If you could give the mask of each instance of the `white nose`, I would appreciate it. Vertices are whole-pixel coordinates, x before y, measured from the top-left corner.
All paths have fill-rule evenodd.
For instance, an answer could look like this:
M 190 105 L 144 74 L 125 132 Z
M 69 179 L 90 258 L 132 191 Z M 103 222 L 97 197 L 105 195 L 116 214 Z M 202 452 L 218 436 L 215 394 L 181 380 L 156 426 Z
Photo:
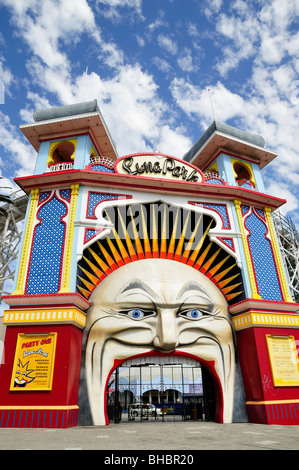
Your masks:
M 159 317 L 157 327 L 157 335 L 154 339 L 153 343 L 156 348 L 161 349 L 168 352 L 172 351 L 177 347 L 178 343 L 176 322 L 176 318 L 175 314 L 172 310 L 168 309 L 162 309 L 160 313 L 159 312 Z

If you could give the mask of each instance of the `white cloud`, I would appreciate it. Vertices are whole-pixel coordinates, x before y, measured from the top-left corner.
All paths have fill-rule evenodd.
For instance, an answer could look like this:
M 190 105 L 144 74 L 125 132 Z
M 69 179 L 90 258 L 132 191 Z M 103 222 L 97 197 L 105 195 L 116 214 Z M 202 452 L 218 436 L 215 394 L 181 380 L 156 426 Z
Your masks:
M 136 37 L 137 42 L 140 47 L 144 47 L 145 45 L 145 41 L 141 36 L 137 34 Z
M 157 94 L 157 86 L 151 76 L 141 70 L 140 65 L 122 67 L 112 80 L 101 80 L 101 89 L 98 97 L 99 105 L 103 112 L 109 128 L 113 129 L 113 138 L 119 143 L 118 149 L 121 154 L 131 153 L 137 149 L 144 150 L 150 145 L 155 146 L 155 142 L 159 136 L 159 126 L 165 110 L 165 106 L 159 98 Z
M 50 0 L 45 0 L 40 7 L 34 0 L 16 5 L 12 0 L 4 0 L 12 9 L 17 32 L 33 51 L 33 56 L 27 60 L 26 66 L 32 80 L 31 87 L 36 85 L 44 92 L 44 96 L 29 91 L 27 95 L 28 105 L 20 111 L 21 119 L 31 122 L 34 108 L 47 107 L 51 104 L 47 98 L 52 93 L 61 104 L 68 104 L 96 98 L 116 142 L 120 155 L 145 150 L 152 150 L 165 142 L 166 135 L 171 135 L 177 152 L 186 151 L 187 140 L 179 129 L 176 138 L 168 125 L 168 108 L 158 95 L 158 88 L 153 77 L 142 69 L 139 65 L 125 65 L 124 55 L 122 50 L 112 42 L 104 41 L 100 31 L 96 26 L 93 14 L 85 0 L 76 0 L 76 9 L 72 0 L 56 0 L 57 11 L 47 10 Z M 98 49 L 98 58 L 111 68 L 111 75 L 103 79 L 95 72 L 74 74 L 65 48 L 72 39 L 76 40 L 87 32 Z M 115 0 L 107 2 L 103 0 L 97 3 L 116 11 L 123 7 L 131 8 L 140 13 L 142 1 L 125 1 Z M 168 36 L 159 35 L 160 46 L 172 54 L 177 51 L 177 44 Z M 18 159 L 23 172 L 31 171 L 27 149 L 23 152 L 24 160 Z M 66 26 L 57 27 L 70 13 L 72 21 Z M 7 136 L 12 137 L 14 130 L 6 126 Z M 158 65 L 165 68 L 168 63 L 160 61 Z M 164 15 L 160 12 L 159 17 L 161 22 Z M 68 9 L 72 5 L 71 13 Z
M 199 38 L 200 36 L 200 32 L 198 30 L 198 26 L 190 21 L 189 20 L 187 28 L 187 32 L 191 37 L 195 38 Z
M 13 79 L 13 77 L 9 69 L 5 68 L 1 62 L 1 59 L 0 61 L 0 104 L 4 104 L 5 102 L 6 95 L 10 94 L 9 88 L 11 83 Z
M 214 15 L 218 13 L 221 9 L 223 0 L 208 0 L 210 1 L 206 2 L 207 5 L 204 10 L 205 15 L 210 19 L 213 19 Z
M 94 72 L 90 74 L 78 76 L 74 82 L 65 84 L 68 89 L 66 95 L 71 97 L 71 102 L 82 101 L 82 94 L 87 101 L 96 98 L 108 127 L 111 131 L 113 140 L 117 143 L 118 154 L 123 155 L 143 151 L 154 151 L 158 148 L 163 148 L 166 153 L 171 153 L 175 156 L 181 156 L 191 147 L 191 142 L 186 135 L 186 130 L 175 126 L 171 128 L 171 118 L 168 105 L 159 97 L 157 85 L 152 76 L 141 69 L 140 65 L 136 64 L 134 66 L 128 65 L 121 66 L 110 79 L 104 79 Z
M 5 66 L 5 60 L 0 58 L 0 79 L 4 86 L 6 90 L 7 93 L 8 91 L 10 86 L 14 80 L 13 74 L 9 68 Z
M 172 130 L 168 125 L 164 125 L 161 129 L 160 137 L 157 142 L 157 148 L 161 149 L 161 152 L 175 157 L 182 158 L 185 153 L 190 149 L 193 143 L 186 135 L 186 129 L 182 129 L 178 127 Z
M 59 50 L 59 42 L 63 41 L 67 43 L 78 41 L 81 33 L 94 28 L 94 18 L 93 13 L 86 0 L 44 0 L 40 2 L 32 0 L 28 1 L 21 0 L 17 2 L 10 0 L 3 0 L 3 3 L 13 11 L 13 20 L 17 33 L 21 35 L 36 56 L 40 57 L 43 62 L 49 66 L 58 67 L 67 63 L 67 55 Z
M 101 47 L 100 49 L 100 53 L 98 57 L 99 60 L 105 62 L 105 64 L 112 68 L 117 68 L 123 64 L 124 60 L 124 55 L 122 50 L 118 48 L 115 44 L 111 43 L 106 43 L 103 41 L 99 42 L 99 43 Z
M 289 55 L 294 57 L 298 57 L 299 55 L 299 32 L 295 34 L 294 34 L 288 38 L 288 40 L 286 44 L 285 43 L 285 48 Z
M 200 118 L 202 123 L 211 123 L 214 118 L 213 115 L 213 107 L 215 112 L 217 120 L 224 121 L 239 116 L 243 116 L 244 112 L 244 101 L 240 96 L 229 91 L 222 83 L 218 82 L 216 86 L 210 87 L 210 91 L 206 88 L 197 87 L 183 79 L 179 79 L 175 78 L 172 82 L 170 88 L 172 94 L 178 105 L 190 116 L 196 116 Z
M 259 27 L 257 19 L 253 16 L 249 14 L 242 16 L 230 16 L 226 14 L 220 14 L 216 27 L 217 32 L 226 39 L 222 46 L 223 58 L 218 57 L 217 69 L 222 76 L 226 76 L 229 71 L 236 68 L 242 60 L 246 60 L 254 55 L 256 51 L 256 44 L 258 36 L 258 29 Z
M 42 109 L 51 107 L 51 105 L 48 99 L 37 94 L 29 91 L 27 94 L 27 102 L 26 107 L 20 110 L 20 116 L 23 122 L 28 123 L 32 122 L 33 120 L 33 113 L 38 109 Z M 28 103 L 32 103 L 31 105 Z
M 114 21 L 121 21 L 123 13 L 122 9 L 126 8 L 133 11 L 139 18 L 143 20 L 142 7 L 142 0 L 95 0 L 100 8 L 101 14 Z
M 57 96 L 59 101 L 63 104 L 69 104 L 73 102 L 73 96 L 71 90 L 70 91 L 71 76 L 70 72 L 67 67 L 60 66 L 62 67 L 51 68 L 44 65 L 38 58 L 34 57 L 27 61 L 26 67 L 32 79 L 32 85 L 38 85 L 48 93 L 53 93 Z
M 177 44 L 171 37 L 164 34 L 159 34 L 157 38 L 159 46 L 164 50 L 172 55 L 176 55 L 178 51 L 178 46 Z
M 281 61 L 284 55 L 285 49 L 285 43 L 286 39 L 282 36 L 276 36 L 272 37 L 266 33 L 265 33 L 262 38 L 260 50 L 261 58 L 262 61 L 267 64 L 280 64 Z
M 273 0 L 267 3 L 262 9 L 260 13 L 260 19 L 269 29 L 278 34 L 282 31 L 286 30 L 290 25 L 294 19 L 299 13 L 299 5 L 298 0 L 284 0 L 283 2 L 279 0 Z
M 153 64 L 155 64 L 157 68 L 163 72 L 164 73 L 168 73 L 170 72 L 172 68 L 170 64 L 166 60 L 156 56 L 152 59 Z
M 268 194 L 270 194 L 275 197 L 284 199 L 288 202 L 281 206 L 280 211 L 282 214 L 287 215 L 296 211 L 297 211 L 299 206 L 298 199 L 291 189 L 290 190 L 289 184 L 283 182 L 277 181 L 269 181 L 266 176 L 265 181 L 266 190 Z
M 162 27 L 164 28 L 168 27 L 168 22 L 164 20 L 165 14 L 166 13 L 162 10 L 159 10 L 158 14 L 158 18 L 153 22 L 149 24 L 148 29 L 151 33 L 158 29 Z
M 22 176 L 34 173 L 34 170 L 36 155 L 34 149 L 28 144 L 24 143 L 21 138 L 19 130 L 12 125 L 9 118 L 0 111 L 0 138 L 1 146 L 10 157 L 10 164 L 12 169 L 15 170 L 15 176 Z M 0 159 L 4 160 L 4 159 L 0 153 Z
M 218 34 L 215 39 L 221 46 L 222 53 L 218 55 L 217 69 L 224 78 L 230 71 L 237 68 L 242 61 L 254 58 L 256 62 L 266 65 L 276 65 L 280 64 L 284 57 L 286 52 L 298 55 L 298 33 L 294 35 L 290 29 L 293 23 L 296 25 L 296 19 L 299 14 L 299 4 L 298 0 L 286 0 L 282 2 L 279 0 L 273 0 L 267 3 L 260 11 L 255 8 L 251 2 L 245 2 L 241 0 L 236 0 L 229 7 L 229 11 L 224 13 L 219 13 L 216 24 L 216 30 Z
M 290 99 L 290 91 L 293 83 L 296 78 L 296 74 L 294 70 L 289 63 L 284 65 L 282 65 L 274 70 L 273 71 L 273 78 L 276 83 L 277 87 L 277 90 L 280 96 L 284 96 L 287 95 Z
M 177 61 L 178 64 L 181 70 L 185 72 L 193 72 L 197 70 L 198 70 L 198 65 L 194 65 L 193 60 L 192 51 L 188 48 L 184 48 Z

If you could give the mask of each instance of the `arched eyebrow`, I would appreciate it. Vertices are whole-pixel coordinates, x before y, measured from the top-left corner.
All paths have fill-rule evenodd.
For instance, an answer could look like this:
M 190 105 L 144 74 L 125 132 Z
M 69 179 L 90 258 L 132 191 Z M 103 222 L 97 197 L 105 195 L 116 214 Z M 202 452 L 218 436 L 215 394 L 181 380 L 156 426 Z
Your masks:
M 177 296 L 177 298 L 179 298 L 183 296 L 186 292 L 192 291 L 196 291 L 200 292 L 201 295 L 202 293 L 202 297 L 207 300 L 210 305 L 211 310 L 214 306 L 214 304 L 209 295 L 200 285 L 196 283 L 191 281 L 191 282 L 186 283 L 180 290 Z
M 139 280 L 134 280 L 132 281 L 131 281 L 121 289 L 117 295 L 121 294 L 127 291 L 138 289 L 145 291 L 148 294 L 154 298 L 156 298 L 156 293 L 147 285 L 141 281 Z
M 206 291 L 198 284 L 193 282 L 188 282 L 182 287 L 178 294 L 178 297 L 182 295 L 186 292 L 193 290 L 195 290 L 199 291 L 204 294 L 207 295 Z

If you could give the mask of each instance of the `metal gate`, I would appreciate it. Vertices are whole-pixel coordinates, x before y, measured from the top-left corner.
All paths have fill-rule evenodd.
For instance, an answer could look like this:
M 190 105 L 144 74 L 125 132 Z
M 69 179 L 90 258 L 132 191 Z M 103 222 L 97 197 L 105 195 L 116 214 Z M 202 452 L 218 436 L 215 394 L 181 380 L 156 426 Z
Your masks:
M 110 422 L 118 423 L 122 421 L 136 422 L 141 421 L 153 421 L 160 422 L 190 420 L 213 420 L 215 415 L 215 396 L 214 385 L 209 373 L 198 362 L 191 360 L 182 362 L 178 360 L 168 363 L 164 359 L 160 360 L 147 358 L 147 362 L 139 363 L 128 361 L 114 371 L 109 380 L 107 391 L 107 409 Z

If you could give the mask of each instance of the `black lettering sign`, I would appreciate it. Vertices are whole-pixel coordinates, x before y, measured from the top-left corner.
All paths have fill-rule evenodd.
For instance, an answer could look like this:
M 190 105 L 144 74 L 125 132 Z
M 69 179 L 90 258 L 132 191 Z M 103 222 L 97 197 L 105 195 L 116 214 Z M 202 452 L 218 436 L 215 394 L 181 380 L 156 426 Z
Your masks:
M 130 175 L 150 175 L 152 174 L 157 175 L 162 174 L 166 176 L 169 174 L 173 178 L 181 179 L 181 180 L 189 182 L 197 182 L 199 178 L 199 172 L 195 169 L 189 169 L 182 165 L 174 159 L 169 157 L 164 159 L 162 167 L 160 163 L 161 162 L 148 160 L 149 161 L 143 161 L 141 165 L 138 161 L 135 161 L 134 157 L 125 157 L 122 162 L 122 169 Z

